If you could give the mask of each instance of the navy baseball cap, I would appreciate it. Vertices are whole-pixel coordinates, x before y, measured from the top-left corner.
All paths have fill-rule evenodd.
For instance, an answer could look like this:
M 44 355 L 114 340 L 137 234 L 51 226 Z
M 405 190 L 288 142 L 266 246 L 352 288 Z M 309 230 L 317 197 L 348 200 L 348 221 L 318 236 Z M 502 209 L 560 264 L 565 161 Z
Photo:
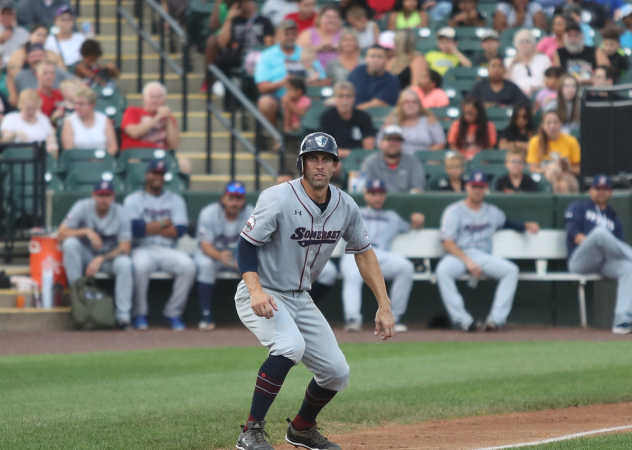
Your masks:
M 114 194 L 115 190 L 113 185 L 111 181 L 107 181 L 103 180 L 96 183 L 93 190 L 93 193 L 98 194 Z
M 29 46 L 28 53 L 30 53 L 37 50 L 45 51 L 44 46 L 40 44 L 36 43 L 37 44 L 32 44 Z
M 162 172 L 163 174 L 167 172 L 167 165 L 165 161 L 160 159 L 153 159 L 149 164 L 147 168 L 146 172 Z
M 379 179 L 375 179 L 371 180 L 367 183 L 366 188 L 367 192 L 385 192 L 387 191 L 386 186 L 383 180 Z
M 485 186 L 489 185 L 487 177 L 483 172 L 479 171 L 473 171 L 469 176 L 467 182 L 468 183 L 475 186 Z
M 238 181 L 231 181 L 229 182 L 228 182 L 225 188 L 224 192 L 230 195 L 244 196 L 246 195 L 246 191 L 245 187 L 243 183 Z
M 57 9 L 55 13 L 55 17 L 58 17 L 62 15 L 63 14 L 68 13 L 74 16 L 75 15 L 74 11 L 72 7 L 68 5 L 62 5 Z
M 612 183 L 611 179 L 607 176 L 603 174 L 598 174 L 600 175 L 597 175 L 593 178 L 592 187 L 596 189 L 612 189 Z

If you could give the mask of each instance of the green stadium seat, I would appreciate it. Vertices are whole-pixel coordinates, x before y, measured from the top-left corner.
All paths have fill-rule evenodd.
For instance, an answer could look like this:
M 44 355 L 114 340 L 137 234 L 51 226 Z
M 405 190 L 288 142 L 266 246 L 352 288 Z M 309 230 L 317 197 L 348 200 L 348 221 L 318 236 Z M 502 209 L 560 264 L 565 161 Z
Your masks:
M 305 134 L 313 133 L 319 130 L 320 126 L 320 118 L 323 113 L 328 107 L 322 101 L 313 101 L 310 107 L 307 112 L 303 117 L 301 121 L 301 124 L 304 130 Z
M 420 151 L 415 153 L 415 155 L 420 161 L 424 166 L 429 165 L 439 165 L 443 166 L 444 161 L 447 155 L 453 151 L 449 150 L 440 150 L 438 151 Z M 437 163 L 439 164 L 432 164 Z
M 365 110 L 371 117 L 374 120 L 384 120 L 388 116 L 393 113 L 395 107 L 391 106 L 380 107 L 370 108 Z
M 189 0 L 189 12 L 192 13 L 211 14 L 214 8 L 215 0 Z
M 170 171 L 179 172 L 179 167 L 178 162 L 175 156 L 171 153 L 162 149 L 140 148 L 131 148 L 119 153 L 118 159 L 118 163 L 122 171 L 127 171 L 131 165 L 141 164 L 142 166 L 146 168 L 149 162 L 155 159 L 160 159 L 165 161 Z
M 464 97 L 460 91 L 451 87 L 449 87 L 445 89 L 446 94 L 450 100 L 450 106 L 453 106 L 460 107 L 464 99 Z
M 445 174 L 444 165 L 442 164 L 428 164 L 424 166 L 424 170 L 426 175 L 426 179 L 429 180 L 436 176 L 437 175 L 443 175 Z
M 446 79 L 444 77 L 443 86 L 444 89 L 453 89 L 458 92 L 464 97 L 468 96 L 473 87 L 479 80 L 475 79 L 458 79 L 460 80 Z
M 482 36 L 484 35 L 487 29 L 483 27 L 478 27 L 460 26 L 454 28 L 456 32 L 456 38 L 459 44 L 464 41 L 468 40 L 473 41 L 480 41 Z
M 429 191 L 437 191 L 441 190 L 439 186 L 440 181 L 445 179 L 447 176 L 444 171 L 441 173 L 437 173 L 430 177 L 428 181 L 426 190 Z
M 513 111 L 512 107 L 487 107 L 486 110 L 488 120 L 493 121 L 501 121 L 510 119 Z
M 507 151 L 505 150 L 483 150 L 476 154 L 471 161 L 472 170 L 481 171 L 490 177 L 494 178 L 503 175 L 507 172 L 505 166 L 505 158 Z
M 63 173 L 80 168 L 87 167 L 97 164 L 100 167 L 112 172 L 118 172 L 119 170 L 116 159 L 104 150 L 102 149 L 93 150 L 77 149 L 70 149 L 62 152 L 58 161 L 56 172 L 59 173 Z
M 64 191 L 69 191 L 90 194 L 93 189 L 95 184 L 100 181 L 111 181 L 113 184 L 116 192 L 120 192 L 124 191 L 125 185 L 117 174 L 107 170 L 104 166 L 95 165 L 91 166 L 82 167 L 78 169 L 74 169 L 69 172 L 64 183 Z
M 450 80 L 454 81 L 463 80 L 475 80 L 477 81 L 482 78 L 486 78 L 488 76 L 488 72 L 487 68 L 481 67 L 466 67 L 458 66 L 448 70 L 444 76 L 444 82 Z
M 55 175 L 50 172 L 46 172 L 45 177 L 46 185 L 46 189 L 51 190 L 55 192 L 60 192 L 64 191 L 64 182 L 59 176 Z
M 128 166 L 128 170 L 126 174 L 125 185 L 125 189 L 128 191 L 135 191 L 143 188 L 145 182 L 146 166 L 137 164 Z M 179 174 L 177 171 L 170 171 L 165 174 L 165 188 L 177 193 L 181 193 L 187 189 L 186 182 Z

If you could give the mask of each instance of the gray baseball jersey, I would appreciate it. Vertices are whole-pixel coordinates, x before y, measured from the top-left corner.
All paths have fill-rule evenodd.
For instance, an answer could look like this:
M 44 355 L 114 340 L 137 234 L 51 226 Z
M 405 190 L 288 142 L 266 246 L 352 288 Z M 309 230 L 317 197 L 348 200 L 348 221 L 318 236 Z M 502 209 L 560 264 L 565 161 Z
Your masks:
M 484 203 L 478 211 L 475 211 L 466 206 L 464 201 L 459 201 L 448 206 L 442 215 L 441 224 L 441 240 L 449 240 L 453 241 L 462 249 L 478 249 L 490 254 L 492 250 L 492 240 L 494 233 L 498 230 L 503 228 L 506 221 L 506 216 L 500 209 L 493 205 Z
M 245 205 L 234 222 L 230 222 L 226 219 L 226 215 L 224 209 L 220 203 L 214 203 L 205 207 L 200 213 L 197 225 L 197 237 L 200 242 L 206 242 L 212 244 L 218 251 L 229 250 L 234 250 L 239 239 L 240 233 L 246 222 L 255 209 L 250 205 Z
M 376 210 L 369 207 L 360 208 L 360 213 L 367 229 L 369 236 L 371 236 L 371 243 L 374 248 L 378 248 L 385 251 L 390 251 L 394 240 L 399 234 L 408 232 L 411 226 L 405 221 L 394 210 Z
M 184 199 L 179 195 L 166 190 L 159 196 L 154 196 L 148 193 L 144 189 L 128 195 L 125 199 L 124 205 L 130 220 L 142 220 L 146 222 L 151 222 L 170 219 L 174 226 L 188 226 L 188 218 L 186 205 Z M 158 235 L 152 235 L 133 239 L 134 246 L 146 247 L 155 245 L 172 248 L 176 246 L 176 239 L 166 237 Z
M 303 189 L 300 178 L 268 189 L 261 193 L 254 210 L 240 235 L 258 248 L 259 276 L 262 287 L 282 291 L 296 291 L 309 290 L 329 259 L 336 245 L 341 238 L 347 242 L 346 253 L 355 254 L 363 253 L 372 247 L 357 204 L 352 198 L 334 186 L 330 186 L 331 198 L 328 206 L 323 214 Z
M 117 203 L 112 204 L 106 216 L 102 218 L 98 216 L 95 210 L 95 199 L 89 198 L 75 203 L 64 219 L 63 224 L 72 229 L 88 228 L 94 230 L 101 238 L 103 242 L 103 248 L 94 254 L 105 254 L 113 250 L 117 247 L 119 242 L 127 242 L 132 241 L 131 222 L 123 206 Z M 88 247 L 91 247 L 90 241 L 86 238 L 81 238 L 82 243 Z

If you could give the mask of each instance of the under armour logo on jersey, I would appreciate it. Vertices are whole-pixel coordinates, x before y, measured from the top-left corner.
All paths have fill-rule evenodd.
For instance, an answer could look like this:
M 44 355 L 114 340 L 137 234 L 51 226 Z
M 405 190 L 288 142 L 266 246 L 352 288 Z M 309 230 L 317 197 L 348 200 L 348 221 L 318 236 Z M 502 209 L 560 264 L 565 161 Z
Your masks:
M 295 210 L 295 212 L 294 210 L 295 215 L 301 215 L 302 217 L 302 211 Z
M 324 147 L 328 140 L 328 138 L 322 136 L 318 136 L 314 138 L 316 142 L 320 147 Z

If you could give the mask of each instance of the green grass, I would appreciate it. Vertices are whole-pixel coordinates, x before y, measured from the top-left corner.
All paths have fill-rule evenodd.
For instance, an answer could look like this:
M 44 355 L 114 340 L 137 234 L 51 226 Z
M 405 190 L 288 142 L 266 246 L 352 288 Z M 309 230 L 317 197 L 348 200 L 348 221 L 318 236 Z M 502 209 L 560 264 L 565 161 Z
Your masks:
M 632 447 L 632 434 L 629 433 L 625 434 L 615 434 L 592 437 L 573 439 L 571 440 L 529 447 L 530 450 L 630 450 Z
M 6 357 L 0 359 L 0 449 L 149 449 L 153 450 L 233 448 L 239 428 L 247 416 L 257 370 L 266 356 L 266 349 L 259 348 L 217 348 Z M 535 343 L 401 343 L 344 345 L 343 350 L 352 369 L 351 384 L 323 412 L 320 419 L 327 432 L 345 432 L 386 422 L 409 423 L 435 419 L 632 400 L 632 343 L 539 342 Z M 302 365 L 291 371 L 278 398 L 268 416 L 270 433 L 276 442 L 283 438 L 285 418 L 295 415 L 311 376 Z

